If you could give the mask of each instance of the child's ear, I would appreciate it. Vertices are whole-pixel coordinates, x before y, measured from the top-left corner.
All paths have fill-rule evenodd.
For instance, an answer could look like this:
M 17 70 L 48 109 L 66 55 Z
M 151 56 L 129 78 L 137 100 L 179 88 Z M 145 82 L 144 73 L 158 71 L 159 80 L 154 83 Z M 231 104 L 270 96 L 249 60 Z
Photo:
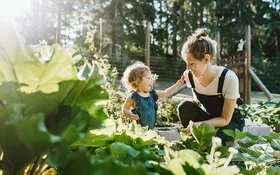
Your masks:
M 203 60 L 207 65 L 210 61 L 210 55 L 209 54 L 205 54 Z

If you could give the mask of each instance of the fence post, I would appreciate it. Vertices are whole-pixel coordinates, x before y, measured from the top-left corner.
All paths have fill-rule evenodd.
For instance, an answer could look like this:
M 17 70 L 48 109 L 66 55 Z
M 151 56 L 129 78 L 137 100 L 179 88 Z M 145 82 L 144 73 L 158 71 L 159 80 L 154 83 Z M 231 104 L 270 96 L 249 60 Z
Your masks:
M 250 25 L 247 26 L 246 35 L 246 42 L 245 65 L 245 103 L 247 104 L 251 104 L 251 77 L 249 71 L 251 68 L 251 29 Z
M 221 58 L 220 53 L 221 49 L 219 48 L 221 48 L 220 41 L 220 33 L 218 30 L 215 37 L 216 38 L 217 46 L 216 60 L 215 60 L 214 64 L 220 65 Z
M 148 21 L 146 21 L 146 25 L 145 40 L 145 65 L 150 66 L 150 22 Z

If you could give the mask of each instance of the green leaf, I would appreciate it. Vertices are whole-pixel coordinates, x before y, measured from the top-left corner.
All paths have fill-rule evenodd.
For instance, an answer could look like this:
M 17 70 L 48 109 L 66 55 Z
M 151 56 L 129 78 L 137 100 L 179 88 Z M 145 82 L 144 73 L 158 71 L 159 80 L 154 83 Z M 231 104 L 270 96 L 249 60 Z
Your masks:
M 280 173 L 279 174 L 280 170 L 280 167 L 279 166 L 277 167 L 267 167 L 267 174 L 272 175 L 279 175 Z
M 113 158 L 121 161 L 126 164 L 130 163 L 130 162 L 140 154 L 140 152 L 136 150 L 132 147 L 122 143 L 116 142 L 114 143 L 113 143 L 109 146 L 111 154 Z
M 71 145 L 71 146 L 75 148 L 76 147 L 84 146 L 89 147 L 101 147 L 110 145 L 114 140 L 114 135 L 108 136 L 110 135 L 104 135 L 102 134 L 98 135 L 94 135 L 89 133 L 86 137 L 80 140 L 78 140 Z
M 198 127 L 194 126 L 193 125 L 193 130 L 194 134 L 198 141 L 198 149 L 199 151 L 203 151 L 207 149 L 212 143 L 212 137 L 215 136 L 216 132 L 216 129 L 212 126 L 208 124 L 203 122 Z
M 56 136 L 49 133 L 45 126 L 44 122 L 44 118 L 42 114 L 32 115 L 30 118 L 23 118 L 3 123 L 0 124 L 1 129 L 5 134 L 2 133 L 0 139 L 1 147 L 3 150 L 5 155 L 3 161 L 8 162 L 14 171 L 19 171 L 37 156 L 40 155 L 48 149 L 50 148 L 60 141 L 60 138 Z
M 167 167 L 172 173 L 173 171 L 173 174 L 187 175 L 183 167 L 182 162 L 179 158 L 175 158 L 173 159 L 168 163 Z
M 84 81 L 78 80 L 76 70 L 72 62 L 71 57 L 63 47 L 58 45 L 51 46 L 53 53 L 46 53 L 51 56 L 48 62 L 40 63 L 37 59 L 34 50 L 27 50 L 24 45 L 11 22 L 0 19 L 1 30 L 0 33 L 1 38 L 0 45 L 0 132 L 0 144 L 4 153 L 3 164 L 8 165 L 11 174 L 15 174 L 22 171 L 24 167 L 30 163 L 37 157 L 49 150 L 61 144 L 71 144 L 72 142 L 85 136 L 89 129 L 101 127 L 101 120 L 107 117 L 102 108 L 102 103 L 108 96 L 105 90 L 100 87 L 104 81 L 102 76 L 98 75 L 98 70 L 95 71 L 89 67 L 82 70 Z
M 89 152 L 88 152 L 86 148 L 81 148 L 73 152 L 68 156 L 64 159 L 64 163 L 65 162 L 62 167 L 57 167 L 57 172 L 58 174 L 77 175 L 75 174 L 84 175 L 88 175 L 90 171 L 91 172 L 95 172 L 95 169 L 91 161 L 91 156 Z
M 276 150 L 280 151 L 280 143 L 279 139 L 277 140 L 273 139 L 270 143 L 271 147 Z
M 184 170 L 186 173 L 186 174 L 197 175 L 205 175 L 205 173 L 203 169 L 201 168 L 199 168 L 195 169 L 194 167 L 187 163 L 186 162 L 183 166 Z
M 47 93 L 57 92 L 59 88 L 58 83 L 69 80 L 77 80 L 77 74 L 71 60 L 70 56 L 63 47 L 58 45 L 53 45 L 54 52 L 51 58 L 50 62 L 46 63 L 47 64 L 42 64 L 35 59 L 29 60 L 22 58 L 23 60 L 15 64 L 14 67 L 15 72 L 19 82 L 25 85 L 20 89 L 24 92 L 30 93 L 32 92 L 41 91 Z
M 166 165 L 165 165 L 162 163 L 161 163 L 154 161 L 149 161 L 149 162 L 156 171 L 158 174 L 167 175 L 175 175 L 171 170 L 166 167 Z
M 213 174 L 222 175 L 226 174 L 227 175 L 234 175 L 239 174 L 240 171 L 238 167 L 236 166 L 232 166 L 228 167 L 221 167 L 216 170 L 217 171 L 212 172 Z
M 183 149 L 185 150 L 180 150 L 178 153 L 179 157 L 181 158 L 183 162 L 188 162 L 188 164 L 195 168 L 197 168 L 201 166 L 199 165 L 203 163 L 203 159 L 198 152 L 188 149 Z

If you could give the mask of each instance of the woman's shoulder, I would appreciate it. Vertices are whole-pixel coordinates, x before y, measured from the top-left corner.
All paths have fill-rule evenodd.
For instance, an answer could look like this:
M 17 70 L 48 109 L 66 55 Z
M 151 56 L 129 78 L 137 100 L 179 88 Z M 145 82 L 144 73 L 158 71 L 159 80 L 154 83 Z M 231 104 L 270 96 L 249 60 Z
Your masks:
M 226 78 L 227 79 L 238 79 L 238 78 L 235 72 L 230 69 L 229 69 L 226 75 L 225 74 Z
M 224 84 L 226 85 L 233 86 L 236 84 L 239 84 L 239 80 L 235 72 L 229 69 L 225 76 L 224 80 Z
M 221 76 L 223 71 L 226 69 L 228 69 L 228 70 L 225 75 L 225 79 L 236 79 L 237 77 L 236 73 L 229 68 L 222 66 L 216 66 L 216 70 L 219 71 L 220 76 Z

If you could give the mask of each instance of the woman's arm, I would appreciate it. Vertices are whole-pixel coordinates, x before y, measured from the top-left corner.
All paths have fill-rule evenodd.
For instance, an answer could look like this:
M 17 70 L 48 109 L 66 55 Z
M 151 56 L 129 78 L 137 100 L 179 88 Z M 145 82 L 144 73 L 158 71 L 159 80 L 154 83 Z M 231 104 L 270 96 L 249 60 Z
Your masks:
M 179 80 L 174 84 L 168 88 L 163 91 L 159 90 L 156 90 L 157 96 L 158 94 L 158 99 L 164 98 L 169 96 L 173 94 L 178 88 L 184 84 L 184 80 L 180 80 L 182 79 Z
M 139 116 L 134 114 L 131 112 L 131 108 L 134 108 L 136 104 L 135 103 L 131 98 L 131 94 L 130 96 L 128 96 L 122 106 L 122 114 L 126 117 L 131 119 L 132 120 L 139 120 Z
M 223 127 L 229 124 L 232 118 L 233 113 L 236 105 L 236 100 L 238 99 L 224 99 L 224 103 L 222 112 L 221 116 L 217 117 L 207 120 L 199 122 L 195 122 L 194 125 L 198 126 L 199 125 L 203 122 L 207 123 L 215 127 Z M 187 135 L 191 135 L 190 129 L 189 126 L 186 129 L 186 133 Z

